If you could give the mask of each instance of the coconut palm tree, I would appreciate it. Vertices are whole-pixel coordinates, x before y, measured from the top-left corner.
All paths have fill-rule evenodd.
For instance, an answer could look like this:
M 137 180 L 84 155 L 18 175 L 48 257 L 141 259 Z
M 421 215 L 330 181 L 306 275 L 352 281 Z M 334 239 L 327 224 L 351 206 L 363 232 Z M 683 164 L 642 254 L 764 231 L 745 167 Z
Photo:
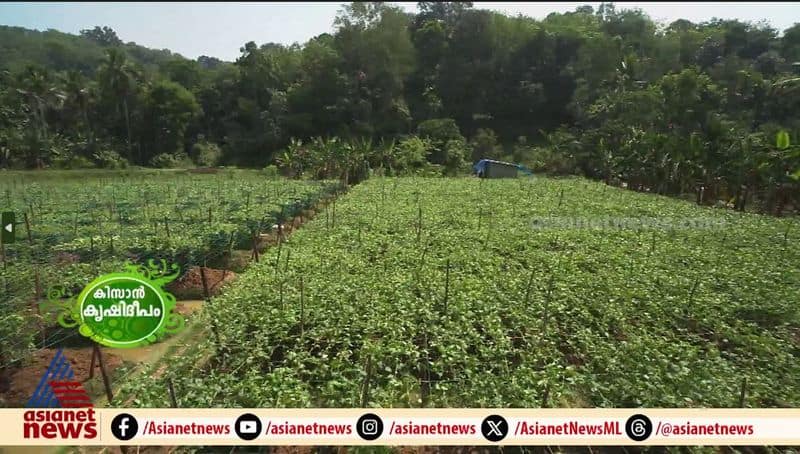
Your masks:
M 49 137 L 47 114 L 51 110 L 57 110 L 62 107 L 65 96 L 50 76 L 47 70 L 29 66 L 17 79 L 17 92 L 22 98 L 30 116 L 34 131 L 35 146 L 30 151 L 29 160 L 38 167 L 42 166 L 43 152 Z
M 90 147 L 94 147 L 94 132 L 92 124 L 89 117 L 89 109 L 94 97 L 93 88 L 88 80 L 79 71 L 68 71 L 64 78 L 64 93 L 66 97 L 65 104 L 72 113 L 79 115 L 80 119 L 76 123 L 82 121 L 89 136 Z
M 138 73 L 128 61 L 124 51 L 118 48 L 111 48 L 106 50 L 106 59 L 101 65 L 98 72 L 98 79 L 102 90 L 108 96 L 116 98 L 117 102 L 116 104 L 118 111 L 121 109 L 124 116 L 127 134 L 127 143 L 128 159 L 132 160 L 131 128 L 130 119 L 129 98 L 136 92 L 137 79 Z

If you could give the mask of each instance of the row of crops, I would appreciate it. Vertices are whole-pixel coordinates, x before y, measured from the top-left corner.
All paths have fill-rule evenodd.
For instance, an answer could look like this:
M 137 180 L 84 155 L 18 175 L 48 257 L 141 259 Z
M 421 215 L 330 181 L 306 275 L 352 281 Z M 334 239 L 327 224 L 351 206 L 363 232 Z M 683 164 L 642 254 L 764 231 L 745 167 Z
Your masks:
M 795 221 L 700 207 L 682 201 L 617 189 L 579 179 L 470 180 L 466 179 L 378 178 L 363 183 L 338 202 L 335 223 L 318 216 L 279 247 L 274 248 L 204 309 L 209 336 L 196 353 L 175 361 L 161 378 L 127 384 L 124 392 L 142 406 L 164 407 L 167 398 L 164 380 L 173 379 L 181 406 L 306 407 L 380 406 L 384 407 L 695 406 L 729 407 L 738 405 L 743 382 L 746 390 L 744 405 L 772 407 L 800 405 L 800 229 Z M 534 228 L 534 218 L 590 218 L 706 219 L 711 226 L 686 228 Z
M 178 173 L 147 174 L 131 173 L 81 179 L 55 177 L 51 178 L 14 174 L 0 176 L 0 208 L 17 213 L 17 242 L 4 246 L 0 271 L 0 336 L 5 340 L 0 350 L 0 369 L 12 367 L 27 358 L 32 349 L 58 345 L 65 341 L 64 335 L 48 336 L 42 331 L 47 323 L 37 312 L 37 303 L 45 297 L 48 287 L 63 286 L 75 293 L 100 274 L 120 270 L 125 260 L 140 263 L 153 259 L 176 263 L 183 269 L 196 265 L 220 266 L 233 250 L 253 248 L 254 238 L 338 191 L 339 183 L 293 181 L 266 178 L 257 172 L 230 171 L 213 175 Z

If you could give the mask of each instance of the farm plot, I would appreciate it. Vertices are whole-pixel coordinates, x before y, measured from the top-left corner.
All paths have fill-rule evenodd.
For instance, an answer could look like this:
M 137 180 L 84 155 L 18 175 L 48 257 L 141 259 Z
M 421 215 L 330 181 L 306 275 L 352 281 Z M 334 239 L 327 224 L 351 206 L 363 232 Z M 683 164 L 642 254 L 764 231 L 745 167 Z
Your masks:
M 797 406 L 800 402 L 800 255 L 798 222 L 696 206 L 682 201 L 616 189 L 580 179 L 475 180 L 477 179 L 369 179 L 257 263 L 204 309 L 209 339 L 196 357 L 176 362 L 164 376 L 174 379 L 180 406 L 282 407 L 287 406 L 478 407 L 601 406 L 605 407 L 762 406 Z M 715 221 L 711 227 L 605 228 L 535 228 L 534 218 L 611 218 Z M 125 391 L 141 406 L 163 406 L 168 401 L 164 382 L 128 383 Z M 742 383 L 746 390 L 744 402 L 739 402 Z
M 267 179 L 256 171 L 229 171 L 214 175 L 197 175 L 176 173 L 139 175 L 135 172 L 115 178 L 90 178 L 81 180 L 64 178 L 25 178 L 24 173 L 0 177 L 0 194 L 3 210 L 15 211 L 18 219 L 17 242 L 4 247 L 0 272 L 0 336 L 4 341 L 0 353 L 0 371 L 24 362 L 33 348 L 59 346 L 76 332 L 47 336 L 47 324 L 37 312 L 37 304 L 50 286 L 63 286 L 77 292 L 99 274 L 120 270 L 123 262 L 129 259 L 140 264 L 152 259 L 176 263 L 184 270 L 194 265 L 209 266 L 222 265 L 235 249 L 252 249 L 258 235 L 338 190 L 338 184 L 331 182 L 308 182 Z

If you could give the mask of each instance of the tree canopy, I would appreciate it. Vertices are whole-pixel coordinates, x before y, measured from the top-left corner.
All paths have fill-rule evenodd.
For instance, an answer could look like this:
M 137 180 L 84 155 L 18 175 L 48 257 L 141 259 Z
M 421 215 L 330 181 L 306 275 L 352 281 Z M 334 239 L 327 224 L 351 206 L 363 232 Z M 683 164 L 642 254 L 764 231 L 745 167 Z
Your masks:
M 124 42 L 109 27 L 97 26 L 76 36 L 54 31 L 39 32 L 0 26 L 0 167 L 151 164 L 158 155 L 173 156 L 156 162 L 185 162 L 197 144 L 217 151 L 218 163 L 251 166 L 277 164 L 301 143 L 330 138 L 410 149 L 433 165 L 462 169 L 484 155 L 518 160 L 541 169 L 581 173 L 590 177 L 629 182 L 633 187 L 668 193 L 689 191 L 698 185 L 737 195 L 743 188 L 796 187 L 800 130 L 800 23 L 780 32 L 768 24 L 716 19 L 701 23 L 680 20 L 659 25 L 640 10 L 616 8 L 611 2 L 550 15 L 541 20 L 476 9 L 468 2 L 420 2 L 416 15 L 384 2 L 359 2 L 344 6 L 333 22 L 333 31 L 296 45 L 244 42 L 234 63 L 204 56 L 194 60 Z M 394 162 L 392 153 L 376 145 L 374 155 L 364 157 L 369 163 Z M 775 137 L 785 131 L 789 145 L 779 149 Z

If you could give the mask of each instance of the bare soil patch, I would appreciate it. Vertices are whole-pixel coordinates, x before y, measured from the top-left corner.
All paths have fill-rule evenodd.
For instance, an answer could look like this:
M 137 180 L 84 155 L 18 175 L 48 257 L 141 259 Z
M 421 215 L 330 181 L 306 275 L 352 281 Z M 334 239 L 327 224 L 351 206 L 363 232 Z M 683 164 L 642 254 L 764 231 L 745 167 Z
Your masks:
M 23 407 L 27 401 L 33 394 L 38 384 L 56 353 L 58 349 L 45 349 L 34 352 L 29 362 L 22 367 L 10 372 L 10 388 L 7 392 L 0 394 L 0 407 Z M 92 351 L 92 347 L 83 347 L 81 348 L 64 348 L 63 353 L 70 363 L 76 380 L 83 382 L 89 379 Z M 104 349 L 103 354 L 104 365 L 109 376 L 122 364 L 122 359 Z M 100 377 L 100 371 L 96 364 L 95 377 Z
M 166 289 L 175 296 L 178 300 L 187 299 L 202 299 L 204 295 L 203 279 L 200 267 L 192 267 L 179 279 L 168 284 Z M 211 296 L 217 295 L 225 284 L 232 281 L 236 278 L 236 273 L 226 270 L 222 270 L 204 267 L 203 269 L 205 276 L 209 292 Z

